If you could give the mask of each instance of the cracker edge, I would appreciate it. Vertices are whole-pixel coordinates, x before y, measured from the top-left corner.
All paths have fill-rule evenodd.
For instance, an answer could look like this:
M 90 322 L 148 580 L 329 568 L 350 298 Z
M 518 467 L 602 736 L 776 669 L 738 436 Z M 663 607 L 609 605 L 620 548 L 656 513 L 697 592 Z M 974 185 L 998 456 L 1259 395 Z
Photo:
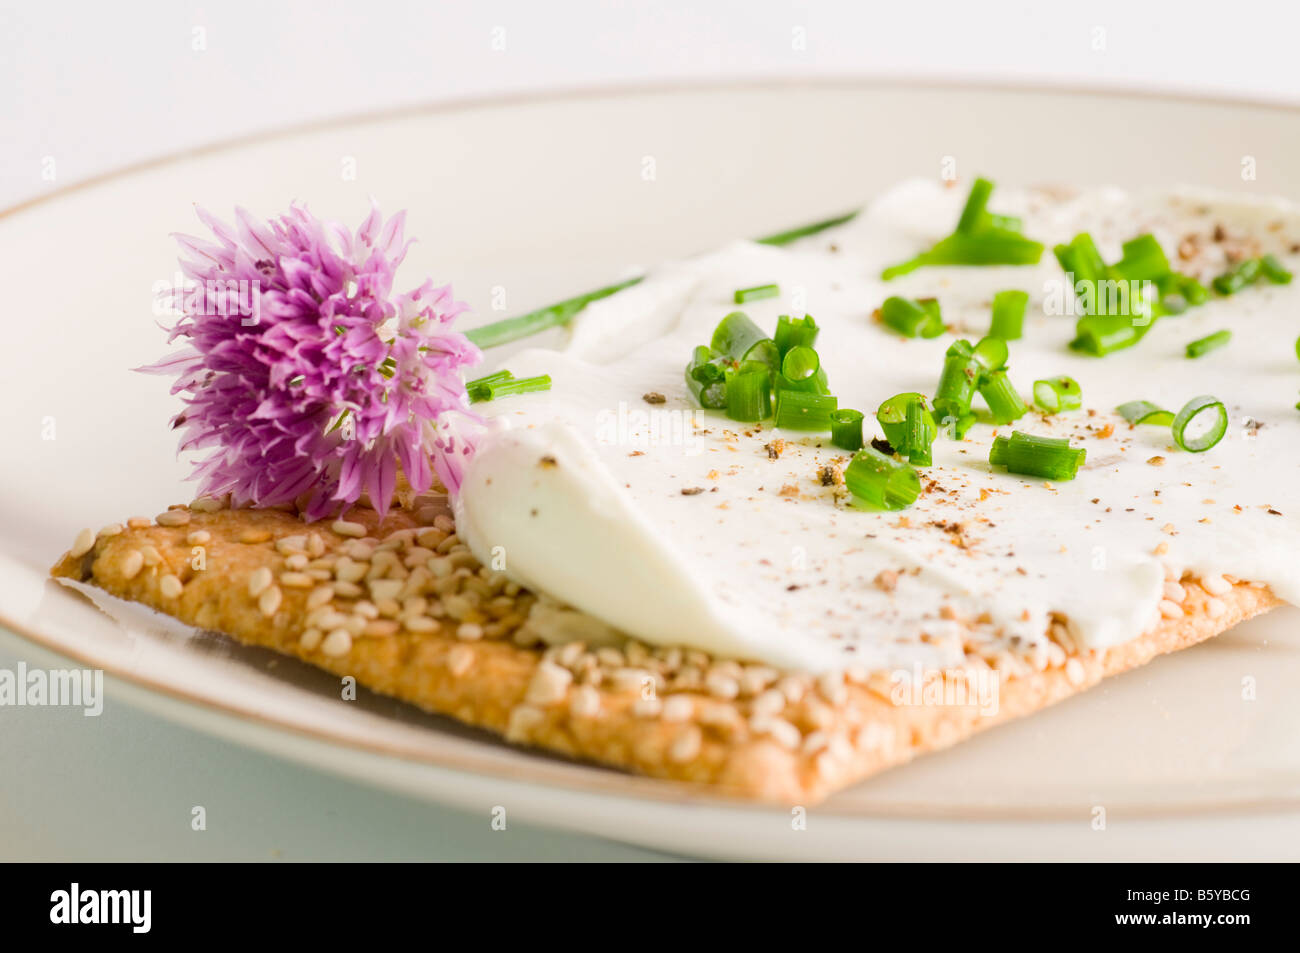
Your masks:
M 848 682 L 834 702 L 818 696 L 790 703 L 797 712 L 820 715 L 817 729 L 829 742 L 815 750 L 791 747 L 771 734 L 758 734 L 734 704 L 692 691 L 693 715 L 686 721 L 672 722 L 638 712 L 639 693 L 598 687 L 600 705 L 595 714 L 575 713 L 572 689 L 561 700 L 541 705 L 530 698 L 530 687 L 544 662 L 543 650 L 499 640 L 467 642 L 441 632 L 357 639 L 346 656 L 333 657 L 299 646 L 307 593 L 288 589 L 282 604 L 270 619 L 262 615 L 246 586 L 253 568 L 277 566 L 276 539 L 310 530 L 293 516 L 275 511 L 228 510 L 191 514 L 191 525 L 134 527 L 97 539 L 82 557 L 65 553 L 50 575 L 91 583 L 116 597 L 138 602 L 193 625 L 219 631 L 245 644 L 272 649 L 421 708 L 501 735 L 508 741 L 665 779 L 707 786 L 711 793 L 780 804 L 813 804 L 872 775 L 1084 691 L 1106 678 L 1135 668 L 1158 656 L 1194 645 L 1281 603 L 1268 589 L 1239 583 L 1218 598 L 1227 610 L 1213 620 L 1204 609 L 1211 596 L 1191 585 L 1183 618 L 1166 619 L 1142 637 L 1110 649 L 1070 655 L 1066 666 L 1001 680 L 998 712 L 984 716 L 976 706 L 897 706 L 867 685 Z M 237 546 L 203 572 L 190 572 L 189 531 L 208 528 L 220 546 Z M 147 542 L 161 554 L 160 565 L 127 580 L 120 566 L 127 552 Z M 412 527 L 415 520 L 395 509 L 382 525 L 373 511 L 356 516 L 372 533 Z M 272 533 L 269 541 L 247 544 L 224 538 L 228 529 L 253 527 Z M 169 571 L 186 581 L 180 598 L 164 597 L 159 581 Z

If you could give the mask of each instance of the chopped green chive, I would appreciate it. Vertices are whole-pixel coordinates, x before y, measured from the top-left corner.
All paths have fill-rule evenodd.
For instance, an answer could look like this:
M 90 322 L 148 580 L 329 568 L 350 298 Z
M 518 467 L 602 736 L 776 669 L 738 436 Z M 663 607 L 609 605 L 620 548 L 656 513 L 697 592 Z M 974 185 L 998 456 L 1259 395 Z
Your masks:
M 1186 347 L 1186 357 L 1191 358 L 1198 358 L 1211 351 L 1227 345 L 1231 338 L 1231 331 L 1225 329 L 1191 342 Z
M 889 510 L 899 510 L 910 506 L 920 494 L 920 480 L 912 466 L 896 460 L 871 447 L 864 447 L 856 453 L 844 472 L 845 485 L 853 495 L 879 508 Z
M 1021 338 L 1023 333 L 1023 324 L 1028 302 L 1028 293 L 1021 290 L 1006 290 L 995 293 L 992 305 L 992 318 L 989 335 L 1004 340 L 1013 340 Z
M 1172 272 L 1172 268 L 1163 250 L 1153 235 L 1148 233 L 1125 242 L 1122 247 L 1122 258 L 1109 268 L 1111 276 L 1128 281 L 1145 281 L 1158 282 Z
M 1277 284 L 1288 284 L 1292 279 L 1292 274 L 1275 255 L 1269 254 L 1258 258 L 1242 260 L 1224 273 L 1213 279 L 1212 284 L 1215 291 L 1222 295 L 1228 296 L 1261 279 Z
M 1081 387 L 1072 377 L 1062 375 L 1048 379 L 1036 380 L 1033 385 L 1034 403 L 1045 412 L 1051 414 L 1080 409 L 1082 405 Z
M 1225 273 L 1213 279 L 1212 285 L 1217 292 L 1225 296 L 1233 294 L 1254 281 L 1260 276 L 1260 265 L 1258 259 L 1247 259 L 1242 261 Z
M 941 374 L 933 404 L 938 419 L 946 427 L 969 414 L 973 397 L 978 386 L 982 370 L 980 362 L 974 358 L 974 350 L 968 341 L 963 339 L 955 342 L 947 349 Z
M 820 368 L 820 357 L 812 347 L 800 345 L 789 349 L 784 355 L 781 365 L 781 373 L 792 381 L 802 381 L 815 374 Z
M 1086 315 L 1078 321 L 1076 328 L 1076 338 L 1069 344 L 1072 349 L 1094 356 L 1100 357 L 1135 344 L 1144 336 L 1151 323 L 1135 327 L 1131 317 L 1124 315 Z
M 725 390 L 726 414 L 731 419 L 744 422 L 760 421 L 772 415 L 771 398 L 772 387 L 770 369 L 766 364 L 756 361 L 744 361 L 736 369 L 728 368 L 725 375 Z
M 507 370 L 502 370 L 468 382 L 465 387 L 471 403 L 478 402 L 490 399 L 490 395 L 488 391 L 488 385 L 514 379 L 512 373 Z
M 1222 402 L 1211 395 L 1203 395 L 1194 398 L 1185 405 L 1174 418 L 1172 422 L 1172 434 L 1179 447 L 1190 452 L 1203 452 L 1215 446 L 1225 436 L 1228 425 L 1228 414 Z M 1206 410 L 1214 414 L 1214 419 L 1210 426 L 1198 437 L 1188 437 L 1187 430 L 1192 421 Z
M 800 345 L 789 349 L 780 363 L 780 371 L 775 380 L 775 386 L 778 391 L 792 390 L 825 395 L 829 394 L 828 378 L 825 371 L 821 368 L 819 355 L 812 347 Z
M 1008 472 L 1041 477 L 1052 480 L 1070 480 L 1074 478 L 1079 467 L 1086 459 L 1086 449 L 1069 447 L 1068 438 L 1047 438 L 1014 431 L 1011 437 L 997 436 L 990 450 L 989 461 L 992 465 L 1005 467 Z
M 921 337 L 932 338 L 944 333 L 945 328 L 941 318 L 939 305 L 937 299 L 909 299 L 892 295 L 883 302 L 880 311 L 882 323 L 906 337 L 912 338 Z
M 1005 368 L 1009 355 L 1009 349 L 1005 341 L 999 337 L 989 336 L 979 340 L 973 349 L 972 356 L 981 367 L 982 372 L 989 373 Z
M 778 246 L 784 246 L 802 238 L 810 236 L 848 222 L 854 218 L 858 213 L 854 211 L 828 219 L 773 234 L 756 240 L 757 243 Z
M 1011 423 L 1028 413 L 1028 408 L 1021 396 L 1011 383 L 1005 370 L 997 370 L 986 375 L 981 381 L 978 389 L 988 406 L 994 421 L 999 424 Z
M 1206 289 L 1193 279 L 1173 271 L 1157 240 L 1149 233 L 1124 242 L 1122 257 L 1114 264 L 1107 267 L 1089 233 L 1080 233 L 1069 243 L 1056 246 L 1054 252 L 1062 268 L 1073 281 L 1073 290 L 1083 314 L 1076 325 L 1076 337 L 1070 347 L 1097 357 L 1138 343 L 1158 317 L 1181 312 L 1191 305 L 1204 303 L 1208 296 Z
M 1174 421 L 1174 414 L 1148 401 L 1142 400 L 1135 400 L 1120 405 L 1117 410 L 1130 424 L 1137 425 L 1141 424 L 1168 425 Z
M 970 429 L 977 421 L 976 414 L 969 413 L 952 422 L 950 428 L 952 440 L 963 440 Z
M 505 319 L 468 330 L 466 334 L 470 341 L 482 349 L 498 346 L 527 337 L 553 327 L 564 325 L 591 303 L 602 299 L 644 281 L 643 275 L 613 284 L 549 305 L 516 317 Z M 757 239 L 758 243 L 782 246 L 804 237 L 810 236 L 847 222 L 856 216 L 856 211 L 829 219 L 802 226 Z
M 923 465 L 927 466 L 932 464 L 932 444 L 936 436 L 936 426 L 931 413 L 923 398 L 911 401 L 907 406 L 903 430 L 903 438 L 901 446 L 894 446 L 899 453 L 906 455 L 913 465 Z
M 977 230 L 986 213 L 987 204 L 995 185 L 990 181 L 981 177 L 976 179 L 973 183 L 955 230 L 959 233 L 970 233 Z
M 744 312 L 735 311 L 726 315 L 717 326 L 712 337 L 711 346 L 714 351 L 722 354 L 734 362 L 758 358 L 750 351 L 763 342 L 771 339 Z
M 834 446 L 850 451 L 855 451 L 862 448 L 864 444 L 864 433 L 863 429 L 864 415 L 861 411 L 845 408 L 836 410 L 830 413 L 831 429 L 831 441 Z
M 777 392 L 775 422 L 778 427 L 790 429 L 826 431 L 831 428 L 831 413 L 837 409 L 838 401 L 834 396 L 818 394 L 794 390 L 781 390 Z
M 512 378 L 508 380 L 496 381 L 485 385 L 487 393 L 486 400 L 494 400 L 501 397 L 533 392 L 547 391 L 551 389 L 552 381 L 549 375 L 542 375 L 529 378 Z
M 974 182 L 954 232 L 924 252 L 907 261 L 885 269 L 881 278 L 888 280 L 911 272 L 923 266 L 946 265 L 1024 265 L 1038 263 L 1044 246 L 1021 235 L 1019 219 L 988 213 L 987 204 L 994 187 L 990 181 L 980 178 Z
M 937 424 L 924 395 L 912 392 L 897 394 L 883 402 L 878 409 L 877 418 L 887 441 L 896 451 L 905 456 L 917 453 L 928 457 L 931 445 L 937 434 Z M 919 409 L 924 425 L 921 430 L 917 430 L 915 421 L 908 421 L 914 407 Z
M 1259 259 L 1260 271 L 1263 277 L 1275 284 L 1289 284 L 1293 278 L 1292 274 L 1274 254 L 1266 254 Z
M 693 350 L 692 357 L 685 370 L 686 383 L 692 395 L 702 407 L 709 409 L 723 409 L 726 405 L 726 358 L 708 346 L 700 345 Z
M 643 281 L 640 276 L 585 293 L 513 318 L 505 319 L 466 331 L 466 337 L 480 348 L 489 348 L 527 337 L 553 327 L 566 324 L 589 304 L 607 297 Z
M 815 343 L 819 329 L 812 316 L 794 319 L 787 315 L 782 315 L 778 319 L 774 340 L 780 357 L 784 358 L 785 354 L 793 347 L 798 346 L 812 347 Z
M 741 304 L 752 301 L 776 297 L 781 293 L 778 284 L 768 284 L 742 289 L 737 289 L 733 295 L 734 303 Z

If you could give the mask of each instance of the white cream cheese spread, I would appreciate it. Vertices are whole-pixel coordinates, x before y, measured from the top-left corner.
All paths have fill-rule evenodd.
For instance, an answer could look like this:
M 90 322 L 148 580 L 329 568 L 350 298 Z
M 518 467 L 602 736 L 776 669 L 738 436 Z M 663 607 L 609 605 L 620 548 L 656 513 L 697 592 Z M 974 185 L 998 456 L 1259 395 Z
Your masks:
M 1031 648 L 1044 642 L 1052 618 L 1064 618 L 1076 643 L 1087 650 L 1137 638 L 1156 617 L 1168 573 L 1229 574 L 1269 586 L 1285 601 L 1300 602 L 1300 381 L 1300 285 L 1258 284 L 1159 321 L 1137 346 L 1098 359 L 1073 352 L 1072 297 L 1050 247 L 1088 230 L 1107 260 L 1117 259 L 1122 241 L 1152 231 L 1179 270 L 1207 279 L 1227 268 L 1225 250 L 1241 244 L 1297 267 L 1300 214 L 1284 203 L 1185 192 L 1131 196 L 1112 189 L 1077 195 L 999 189 L 992 204 L 998 212 L 1023 216 L 1025 234 L 1048 245 L 1037 267 L 929 267 L 884 283 L 881 268 L 907 259 L 952 230 L 965 192 L 918 180 L 895 188 L 844 225 L 781 249 L 744 241 L 654 270 L 642 283 L 589 306 L 575 318 L 563 348 L 519 351 L 505 363 L 518 377 L 551 374 L 553 389 L 475 405 L 491 418 L 456 504 L 459 530 L 481 561 L 636 638 L 807 671 L 959 666 L 969 646 Z M 1027 400 L 1034 380 L 1069 374 L 1082 386 L 1083 410 L 1047 416 L 1033 411 L 1010 427 L 976 424 L 960 442 L 939 436 L 916 503 L 902 512 L 873 511 L 818 477 L 824 465 L 849 461 L 828 437 L 736 422 L 695 406 L 682 377 L 693 347 L 708 342 L 736 289 L 778 283 L 781 296 L 738 306 L 770 334 L 780 314 L 813 314 L 821 329 L 816 346 L 840 407 L 864 411 L 870 437 L 880 402 L 903 391 L 933 394 L 949 343 L 986 334 L 994 292 L 1021 288 L 1031 295 L 1022 339 L 1010 342 L 1009 376 Z M 1120 403 L 1144 398 L 1174 412 L 1201 393 L 1219 397 L 1231 416 L 1226 438 L 1206 453 L 1177 448 L 1168 426 L 1131 426 L 1114 411 Z M 1074 481 L 1056 483 L 1005 473 L 987 463 L 993 437 L 1013 430 L 1068 439 L 1088 456 Z M 871 317 L 889 295 L 938 298 L 949 333 L 933 339 L 904 339 Z M 1231 344 L 1193 361 L 1185 344 L 1226 327 Z

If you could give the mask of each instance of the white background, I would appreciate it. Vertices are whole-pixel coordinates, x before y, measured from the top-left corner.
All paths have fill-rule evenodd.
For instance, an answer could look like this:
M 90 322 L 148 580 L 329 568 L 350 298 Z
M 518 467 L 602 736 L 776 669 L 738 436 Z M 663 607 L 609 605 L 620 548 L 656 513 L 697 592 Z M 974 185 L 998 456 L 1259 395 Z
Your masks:
M 1275 100 L 1300 101 L 1300 76 L 1295 49 L 1300 27 L 1300 5 L 1122 0 L 989 2 L 754 0 L 631 2 L 581 0 L 460 2 L 222 0 L 218 2 L 67 2 L 4 0 L 0 5 L 0 128 L 4 129 L 0 207 L 142 159 L 287 125 L 413 104 L 510 92 L 699 79 L 859 74 L 948 76 L 1190 91 L 1222 91 Z
M 1294 50 L 1300 23 L 1300 6 L 1207 3 L 887 2 L 638 2 L 322 3 L 239 0 L 232 2 L 60 3 L 0 2 L 0 209 L 149 158 L 290 125 L 434 101 L 595 86 L 825 75 L 936 76 L 1222 94 L 1300 103 L 1300 74 Z M 652 854 L 590 839 L 521 829 L 492 834 L 486 820 L 375 792 L 266 758 L 118 706 L 98 720 L 57 709 L 0 710 L 0 859 L 645 858 Z M 0 667 L 51 662 L 10 634 L 0 632 Z M 209 831 L 189 831 L 190 804 L 208 807 Z M 1137 148 L 1123 130 L 1095 132 L 1115 136 L 1116 148 Z

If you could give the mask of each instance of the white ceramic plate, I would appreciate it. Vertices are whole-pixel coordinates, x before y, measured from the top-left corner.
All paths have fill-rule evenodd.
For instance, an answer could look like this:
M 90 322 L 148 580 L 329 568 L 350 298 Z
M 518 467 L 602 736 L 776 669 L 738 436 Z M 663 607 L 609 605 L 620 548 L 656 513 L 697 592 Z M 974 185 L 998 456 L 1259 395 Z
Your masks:
M 1300 113 L 1276 107 L 1052 91 L 843 83 L 609 93 L 428 109 L 301 130 L 160 161 L 43 199 L 0 216 L 0 260 L 6 261 L 5 372 L 0 378 L 0 527 L 0 620 L 49 650 L 109 672 L 112 694 L 193 726 L 371 783 L 478 810 L 500 805 L 520 820 L 559 825 L 661 848 L 725 856 L 931 858 L 1300 857 L 1299 611 L 1288 608 L 1111 682 L 1086 695 L 845 792 L 809 812 L 807 830 L 793 830 L 790 813 L 710 798 L 674 786 L 521 751 L 384 698 L 340 702 L 337 680 L 295 662 L 185 629 L 144 611 L 117 622 L 44 574 L 77 531 L 191 498 L 166 420 L 175 408 L 163 380 L 127 372 L 165 350 L 151 310 L 154 285 L 174 276 L 171 231 L 197 231 L 193 201 L 226 216 L 236 201 L 265 216 L 300 198 L 321 214 L 359 222 L 372 195 L 388 210 L 410 208 L 409 233 L 419 237 L 402 274 L 450 281 L 485 320 L 602 284 L 638 265 L 851 209 L 901 177 L 934 173 L 951 156 L 963 178 L 982 173 L 1008 183 L 1193 185 L 1300 197 Z M 1255 700 L 1241 697 L 1247 676 L 1257 683 Z M 1241 178 L 1245 157 L 1254 159 L 1255 180 Z M 1106 830 L 1093 830 L 1097 807 L 1106 809 Z

